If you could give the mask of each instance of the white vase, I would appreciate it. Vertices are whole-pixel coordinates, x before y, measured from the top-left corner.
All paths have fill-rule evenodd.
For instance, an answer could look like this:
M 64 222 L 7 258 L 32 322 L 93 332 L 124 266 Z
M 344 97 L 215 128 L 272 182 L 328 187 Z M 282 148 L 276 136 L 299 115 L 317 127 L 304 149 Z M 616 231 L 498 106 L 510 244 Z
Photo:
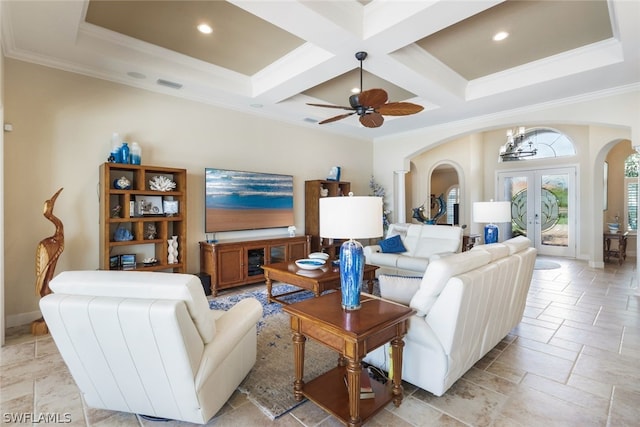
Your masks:
M 172 236 L 172 244 L 174 251 L 174 263 L 178 263 L 179 258 L 178 245 L 178 236 Z
M 167 250 L 168 248 L 168 256 L 167 260 L 168 264 L 173 264 L 178 262 L 178 245 L 177 236 L 172 236 L 172 238 L 167 241 L 168 245 Z

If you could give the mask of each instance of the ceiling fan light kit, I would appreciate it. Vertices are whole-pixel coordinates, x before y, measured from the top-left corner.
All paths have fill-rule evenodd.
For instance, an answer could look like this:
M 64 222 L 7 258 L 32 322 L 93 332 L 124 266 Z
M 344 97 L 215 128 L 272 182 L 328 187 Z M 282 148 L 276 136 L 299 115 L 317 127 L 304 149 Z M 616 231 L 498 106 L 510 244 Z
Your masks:
M 334 122 L 345 118 L 355 114 L 359 115 L 359 120 L 362 125 L 369 128 L 376 128 L 381 126 L 384 122 L 384 115 L 391 116 L 401 116 L 415 114 L 423 110 L 422 106 L 416 104 L 405 102 L 392 102 L 388 103 L 388 95 L 386 91 L 379 88 L 362 91 L 363 83 L 363 68 L 362 63 L 367 56 L 367 52 L 360 51 L 355 54 L 356 59 L 360 62 L 360 92 L 349 97 L 349 107 L 323 104 L 309 103 L 306 105 L 347 110 L 351 112 L 332 117 L 319 122 L 319 124 L 324 124 Z

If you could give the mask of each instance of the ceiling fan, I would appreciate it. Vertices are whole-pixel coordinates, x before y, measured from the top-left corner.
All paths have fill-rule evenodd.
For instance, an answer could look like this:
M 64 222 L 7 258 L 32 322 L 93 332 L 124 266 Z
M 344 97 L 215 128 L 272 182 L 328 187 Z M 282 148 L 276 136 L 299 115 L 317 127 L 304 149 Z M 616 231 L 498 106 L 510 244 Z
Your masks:
M 383 115 L 394 116 L 402 116 L 415 114 L 423 110 L 422 106 L 416 104 L 405 102 L 388 102 L 388 95 L 386 91 L 378 88 L 362 91 L 362 83 L 363 73 L 362 62 L 367 56 L 367 52 L 360 51 L 355 54 L 356 59 L 360 61 L 360 93 L 349 96 L 350 107 L 323 104 L 307 103 L 307 105 L 348 110 L 352 112 L 332 117 L 318 123 L 323 124 L 337 121 L 350 116 L 354 114 L 358 114 L 360 123 L 365 127 L 374 128 L 380 127 L 384 121 Z

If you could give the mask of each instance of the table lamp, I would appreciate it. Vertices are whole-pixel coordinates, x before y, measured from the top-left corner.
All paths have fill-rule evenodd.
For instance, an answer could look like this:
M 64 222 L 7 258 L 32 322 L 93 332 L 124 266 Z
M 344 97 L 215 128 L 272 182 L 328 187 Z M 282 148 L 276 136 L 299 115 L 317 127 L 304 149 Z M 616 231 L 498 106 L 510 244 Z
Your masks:
M 473 203 L 473 221 L 477 223 L 486 223 L 484 230 L 484 240 L 485 244 L 494 243 L 498 242 L 498 228 L 494 223 L 500 223 L 511 222 L 511 202 L 507 201 L 500 201 L 496 202 L 492 200 L 488 202 L 477 202 Z
M 348 239 L 340 247 L 340 274 L 342 298 L 342 307 L 346 310 L 356 310 L 360 308 L 360 294 L 365 262 L 363 247 L 356 239 L 381 237 L 383 233 L 383 206 L 381 197 L 355 196 L 351 192 L 349 196 L 321 198 L 319 202 L 319 227 L 320 237 L 325 238 Z

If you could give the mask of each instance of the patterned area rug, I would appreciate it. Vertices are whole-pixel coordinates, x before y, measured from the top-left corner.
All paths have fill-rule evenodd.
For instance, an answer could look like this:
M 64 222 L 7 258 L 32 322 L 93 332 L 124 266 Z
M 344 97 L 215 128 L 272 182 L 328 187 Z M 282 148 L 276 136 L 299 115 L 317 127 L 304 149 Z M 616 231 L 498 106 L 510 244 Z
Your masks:
M 292 340 L 288 314 L 283 312 L 281 304 L 277 303 L 267 304 L 266 289 L 227 297 L 220 297 L 210 301 L 210 308 L 226 310 L 242 299 L 250 297 L 258 299 L 263 306 L 264 314 L 258 325 L 257 359 L 256 364 L 237 389 L 244 393 L 272 420 L 286 413 L 302 403 L 295 400 L 293 394 L 294 373 Z M 305 347 L 305 365 L 304 380 L 308 381 L 325 372 L 336 365 L 338 357 L 337 353 L 311 340 L 307 340 Z M 282 298 L 290 303 L 313 297 L 313 292 L 302 292 Z M 289 285 L 276 285 L 274 289 L 274 295 L 298 288 Z

